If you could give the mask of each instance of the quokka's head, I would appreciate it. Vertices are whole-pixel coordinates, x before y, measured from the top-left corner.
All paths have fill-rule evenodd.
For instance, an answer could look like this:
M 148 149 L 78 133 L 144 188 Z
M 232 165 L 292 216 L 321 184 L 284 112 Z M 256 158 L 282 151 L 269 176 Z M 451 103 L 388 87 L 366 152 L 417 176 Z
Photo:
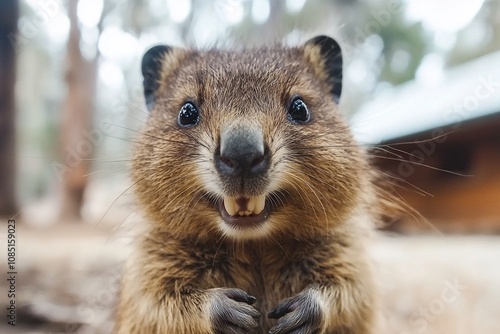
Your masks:
M 362 157 L 338 111 L 337 104 L 342 90 L 342 55 L 338 43 L 327 36 L 319 36 L 296 48 L 276 47 L 235 51 L 211 50 L 190 50 L 166 46 L 155 46 L 143 56 L 142 66 L 145 98 L 150 114 L 134 158 L 133 175 L 140 204 L 156 224 L 174 234 L 206 236 L 225 235 L 233 239 L 252 239 L 281 234 L 300 236 L 324 233 L 328 225 L 339 224 L 354 207 L 362 191 Z

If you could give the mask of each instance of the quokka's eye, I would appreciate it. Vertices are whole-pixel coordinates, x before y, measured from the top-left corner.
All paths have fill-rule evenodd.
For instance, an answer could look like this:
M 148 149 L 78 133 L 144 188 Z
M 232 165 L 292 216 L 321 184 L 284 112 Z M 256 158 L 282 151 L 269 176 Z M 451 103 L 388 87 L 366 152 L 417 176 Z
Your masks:
M 200 114 L 199 111 L 195 105 L 191 102 L 186 102 L 181 108 L 179 112 L 178 119 L 178 124 L 182 127 L 191 127 L 196 126 L 199 122 L 200 118 Z
M 290 105 L 287 116 L 289 121 L 296 124 L 303 124 L 309 122 L 311 117 L 310 113 L 307 106 L 304 101 L 300 98 L 295 98 Z

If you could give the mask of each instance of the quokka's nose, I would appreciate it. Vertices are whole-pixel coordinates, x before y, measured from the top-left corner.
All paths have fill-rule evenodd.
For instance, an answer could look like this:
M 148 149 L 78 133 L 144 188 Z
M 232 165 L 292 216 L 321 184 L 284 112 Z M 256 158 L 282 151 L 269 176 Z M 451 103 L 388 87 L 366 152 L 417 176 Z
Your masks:
M 259 129 L 245 128 L 239 127 L 237 128 L 231 128 L 227 131 L 224 131 L 221 136 L 220 152 L 216 158 L 216 166 L 220 174 L 235 176 L 240 176 L 246 178 L 252 178 L 264 174 L 268 170 L 270 161 L 268 152 L 265 148 L 262 134 Z
M 268 160 L 266 157 L 265 152 L 258 149 L 252 146 L 245 146 L 243 149 L 230 146 L 225 151 L 221 151 L 219 161 L 219 171 L 224 174 L 227 174 L 232 176 L 253 177 L 257 176 L 266 172 L 268 168 Z M 238 147 L 242 145 L 234 145 Z

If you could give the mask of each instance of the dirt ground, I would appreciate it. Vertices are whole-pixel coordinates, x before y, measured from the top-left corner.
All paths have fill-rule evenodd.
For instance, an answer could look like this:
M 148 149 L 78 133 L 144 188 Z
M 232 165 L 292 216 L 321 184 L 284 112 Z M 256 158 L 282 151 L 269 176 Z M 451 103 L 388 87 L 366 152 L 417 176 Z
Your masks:
M 398 236 L 385 234 L 377 237 L 372 248 L 381 293 L 382 323 L 384 329 L 380 333 L 410 334 L 423 333 L 468 333 L 495 334 L 500 333 L 500 237 L 478 236 L 470 237 L 460 236 Z M 129 252 L 129 231 L 117 231 L 108 225 L 78 224 L 38 228 L 19 225 L 16 232 L 18 241 L 17 264 L 17 327 L 7 326 L 4 315 L 0 324 L 0 333 L 110 333 L 112 326 L 112 311 L 118 289 L 122 264 Z M 6 285 L 2 284 L 0 288 L 1 309 L 5 310 Z M 5 262 L 2 258 L 1 266 L 2 272 L 6 273 Z M 3 244 L 5 240 L 5 234 L 3 230 L 0 235 Z

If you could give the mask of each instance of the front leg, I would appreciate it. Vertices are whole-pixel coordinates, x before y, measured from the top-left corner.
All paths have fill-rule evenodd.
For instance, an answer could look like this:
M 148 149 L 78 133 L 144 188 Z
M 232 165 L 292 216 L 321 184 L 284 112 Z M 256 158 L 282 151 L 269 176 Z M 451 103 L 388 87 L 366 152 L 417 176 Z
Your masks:
M 178 293 L 168 296 L 164 296 L 161 301 L 155 299 L 145 293 L 129 295 L 130 290 L 122 291 L 122 296 L 119 307 L 115 333 L 122 334 L 161 333 L 184 334 L 250 334 L 255 332 L 260 314 L 252 305 L 257 299 L 240 289 L 230 288 L 214 288 L 205 290 L 182 290 Z
M 240 289 L 231 287 L 219 272 L 207 270 L 213 266 L 214 260 L 206 257 L 204 253 L 185 247 L 177 240 L 163 236 L 158 241 L 151 235 L 130 258 L 125 269 L 117 312 L 115 334 L 124 334 L 166 333 L 173 334 L 247 334 L 255 332 L 260 314 L 252 305 L 257 299 Z M 224 262 L 219 266 L 224 267 Z
M 372 291 L 362 289 L 362 285 L 354 285 L 350 284 L 341 285 L 311 285 L 295 296 L 284 300 L 268 314 L 268 318 L 279 319 L 276 323 L 268 333 L 273 334 L 368 334 L 373 332 L 373 302 Z
M 325 326 L 325 318 L 326 312 L 322 309 L 321 300 L 315 294 L 317 293 L 316 289 L 311 287 L 303 291 L 294 297 L 288 298 L 283 301 L 268 314 L 268 317 L 272 319 L 278 319 L 277 324 L 270 329 L 269 334 L 291 334 L 322 333 Z
M 239 289 L 229 288 L 217 288 L 206 291 L 209 297 L 208 306 L 208 311 L 210 322 L 210 326 L 215 334 L 241 334 L 254 333 L 257 326 L 260 313 L 250 305 L 255 304 L 256 298 Z

